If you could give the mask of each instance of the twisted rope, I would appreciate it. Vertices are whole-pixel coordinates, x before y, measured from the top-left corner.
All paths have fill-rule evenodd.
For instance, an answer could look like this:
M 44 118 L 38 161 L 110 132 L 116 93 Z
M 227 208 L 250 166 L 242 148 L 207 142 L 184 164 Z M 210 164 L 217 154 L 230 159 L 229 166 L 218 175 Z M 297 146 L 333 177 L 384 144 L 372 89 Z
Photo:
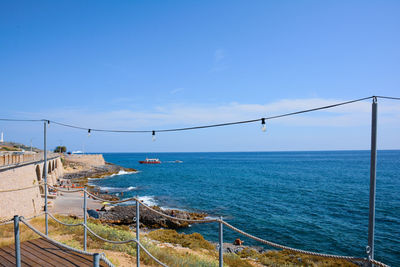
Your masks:
M 38 187 L 42 185 L 44 185 L 44 183 L 38 183 L 37 185 L 29 186 L 30 187 L 18 188 L 14 189 L 0 190 L 0 193 L 11 192 L 19 191 L 33 188 Z
M 161 216 L 172 220 L 183 221 L 191 223 L 207 223 L 219 221 L 216 219 L 209 219 L 195 220 L 179 218 L 174 217 L 167 215 L 148 206 L 140 201 L 139 199 L 135 198 L 134 198 L 135 200 L 147 209 Z
M 47 186 L 55 190 L 62 192 L 69 193 L 73 193 L 77 192 L 84 191 L 84 189 L 68 190 L 63 189 L 56 187 L 52 186 L 48 184 Z
M 156 258 L 139 242 L 135 239 L 131 239 L 122 241 L 115 241 L 106 239 L 100 236 L 96 233 L 89 227 L 85 224 L 84 223 L 72 224 L 68 224 L 61 221 L 55 218 L 51 213 L 47 213 L 52 219 L 59 223 L 63 225 L 70 226 L 82 226 L 86 228 L 92 235 L 101 240 L 108 243 L 117 244 L 124 244 L 132 242 L 134 242 L 140 246 L 143 250 L 149 256 L 155 261 L 161 265 L 167 267 L 169 267 L 163 263 Z M 101 257 L 105 263 L 109 266 L 113 266 L 113 264 L 106 258 L 104 252 L 101 256 Z
M 90 252 L 79 250 L 74 248 L 59 242 L 49 237 L 42 233 L 26 221 L 22 215 L 20 218 L 21 223 L 22 222 L 29 228 L 34 232 L 43 238 L 56 245 L 75 252 L 85 255 L 93 256 L 95 254 Z
M 11 219 L 6 219 L 0 220 L 0 227 L 2 225 L 11 224 L 13 221 L 12 217 Z
M 136 239 L 132 239 L 121 241 L 115 241 L 106 239 L 102 237 L 97 234 L 90 228 L 87 225 L 83 224 L 82 224 L 89 232 L 97 238 L 105 242 L 115 244 L 124 244 L 132 242 L 134 242 L 139 245 L 142 250 L 155 261 L 162 266 L 167 267 L 169 267 L 163 263 L 156 258 Z
M 27 222 L 25 218 L 21 216 L 20 219 L 21 223 L 22 222 L 29 228 L 34 232 L 43 238 L 47 240 L 55 245 L 59 246 L 72 251 L 85 255 L 93 256 L 95 253 L 79 250 L 59 242 L 49 237 L 42 233 Z M 106 257 L 104 253 L 101 253 L 101 258 L 108 266 L 113 267 L 115 266 L 106 258 Z
M 100 256 L 101 258 L 99 259 L 103 260 L 106 265 L 110 267 L 114 267 L 114 266 L 106 256 L 105 253 L 101 253 Z
M 13 218 L 9 218 L 11 219 L 5 219 L 0 221 L 0 226 L 9 224 L 13 223 L 14 219 L 13 221 Z M 30 220 L 41 216 L 45 214 L 43 211 L 42 213 L 40 213 L 37 215 L 32 216 L 25 219 L 26 220 Z
M 140 242 L 137 243 L 143 251 L 155 261 L 159 264 L 164 267 L 168 267 L 168 266 L 160 261 L 151 254 Z
M 115 241 L 106 239 L 100 236 L 96 233 L 90 228 L 86 225 L 82 223 L 80 224 L 85 227 L 90 233 L 99 239 L 105 242 L 115 244 L 124 244 L 132 242 L 138 243 L 136 239 L 132 239 L 121 241 Z
M 123 203 L 129 201 L 135 200 L 137 198 L 134 198 L 134 197 L 121 200 L 118 200 L 114 201 L 105 199 L 97 196 L 86 190 L 84 190 L 87 194 L 93 198 L 101 201 L 105 201 L 113 204 Z
M 241 230 L 220 219 L 212 219 L 194 220 L 172 217 L 154 209 L 147 205 L 143 203 L 136 197 L 128 198 L 123 200 L 115 201 L 111 201 L 96 196 L 84 189 L 80 189 L 73 191 L 64 191 L 67 192 L 76 192 L 83 191 L 94 198 L 99 200 L 106 201 L 112 203 L 121 203 L 129 201 L 134 200 L 138 203 L 143 206 L 147 209 L 163 217 L 170 219 L 170 220 L 183 221 L 190 223 L 202 223 L 219 222 L 223 224 L 229 228 L 239 233 L 252 239 L 267 245 L 274 247 L 291 251 L 308 255 L 339 259 L 358 261 L 365 262 L 370 262 L 378 266 L 385 267 L 389 267 L 389 266 L 376 260 L 364 258 L 349 256 L 345 256 L 313 252 L 289 247 L 284 245 L 282 245 L 266 240 L 259 238 Z M 163 266 L 167 266 L 160 262 L 145 249 L 136 239 L 132 239 L 123 241 L 118 241 L 108 240 L 102 237 L 97 234 L 91 229 L 83 223 L 73 224 L 68 224 L 61 221 L 57 219 L 51 214 L 47 213 L 51 218 L 61 224 L 68 226 L 77 226 L 81 225 L 87 229 L 90 233 L 99 239 L 109 243 L 118 244 L 124 244 L 134 242 L 140 246 L 146 253 L 158 263 Z M 3 224 L 7 224 L 12 222 L 12 218 L 11 220 L 5 220 Z M 55 187 L 49 186 L 53 188 Z
M 55 216 L 48 212 L 47 213 L 52 219 L 61 224 L 67 226 L 73 226 L 71 227 L 83 225 L 83 223 L 71 224 L 65 223 L 61 221 L 56 218 L 55 217 Z
M 226 226 L 231 229 L 247 237 L 257 241 L 268 245 L 274 247 L 299 253 L 308 255 L 317 256 L 328 258 L 340 259 L 367 262 L 371 262 L 379 266 L 384 267 L 389 267 L 389 266 L 377 261 L 373 260 L 369 260 L 365 258 L 354 257 L 350 256 L 345 256 L 329 254 L 320 253 L 297 249 L 282 245 L 266 240 L 257 237 L 243 231 L 237 228 L 222 220 L 218 220 L 218 221 Z

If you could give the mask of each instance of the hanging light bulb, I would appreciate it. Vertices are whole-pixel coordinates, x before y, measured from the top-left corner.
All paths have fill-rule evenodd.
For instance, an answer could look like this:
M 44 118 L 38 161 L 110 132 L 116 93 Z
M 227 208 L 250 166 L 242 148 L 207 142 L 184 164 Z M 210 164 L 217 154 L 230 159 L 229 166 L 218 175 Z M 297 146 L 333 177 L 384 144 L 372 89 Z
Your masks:
M 51 126 L 50 125 L 50 120 L 47 120 L 47 127 Z
M 88 129 L 88 137 L 92 136 L 91 135 L 91 129 Z
M 263 132 L 266 132 L 266 127 L 265 118 L 263 118 L 261 119 L 262 127 L 263 128 L 261 128 Z
M 156 139 L 155 135 L 155 131 L 152 131 L 152 141 L 154 142 Z

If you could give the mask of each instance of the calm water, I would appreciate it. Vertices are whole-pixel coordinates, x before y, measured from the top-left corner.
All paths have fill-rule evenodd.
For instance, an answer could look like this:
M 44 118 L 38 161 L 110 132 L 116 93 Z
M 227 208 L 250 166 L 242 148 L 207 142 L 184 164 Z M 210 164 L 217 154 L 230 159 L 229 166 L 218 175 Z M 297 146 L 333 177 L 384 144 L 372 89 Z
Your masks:
M 297 248 L 321 252 L 364 257 L 367 243 L 369 186 L 369 151 L 336 151 L 334 152 L 270 152 L 216 153 L 160 153 L 155 155 L 138 153 L 126 153 L 104 154 L 106 161 L 140 170 L 137 174 L 118 175 L 105 179 L 90 182 L 114 193 L 124 191 L 124 197 L 139 195 L 148 203 L 165 207 L 207 212 L 211 216 L 222 216 L 235 226 L 259 237 Z M 378 151 L 378 159 L 376 213 L 375 258 L 393 266 L 400 266 L 400 151 Z M 183 232 L 199 232 L 210 240 L 217 241 L 218 224 L 194 225 Z M 238 237 L 245 240 L 246 244 L 259 245 L 227 229 L 224 233 L 225 242 L 231 242 Z M 143 160 L 146 156 L 159 158 L 164 163 L 157 165 L 140 165 L 137 160 Z M 184 163 L 172 163 L 181 159 Z

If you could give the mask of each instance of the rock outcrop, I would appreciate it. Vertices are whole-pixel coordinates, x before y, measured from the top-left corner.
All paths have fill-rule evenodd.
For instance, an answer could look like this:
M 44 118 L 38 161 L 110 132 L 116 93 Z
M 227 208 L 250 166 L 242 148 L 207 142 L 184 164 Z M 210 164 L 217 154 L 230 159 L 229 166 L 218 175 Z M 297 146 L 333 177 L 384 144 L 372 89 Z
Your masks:
M 173 229 L 188 227 L 189 223 L 181 221 L 172 220 L 164 217 L 153 212 L 141 206 L 140 209 L 140 226 L 152 229 L 164 228 Z M 115 224 L 124 224 L 129 225 L 131 224 L 136 225 L 135 219 L 136 213 L 136 206 L 116 206 L 108 211 L 99 211 L 99 219 L 103 222 Z M 204 219 L 207 215 L 203 213 L 195 213 L 178 210 L 164 210 L 156 206 L 151 207 L 167 215 L 178 218 L 185 219 L 199 220 Z

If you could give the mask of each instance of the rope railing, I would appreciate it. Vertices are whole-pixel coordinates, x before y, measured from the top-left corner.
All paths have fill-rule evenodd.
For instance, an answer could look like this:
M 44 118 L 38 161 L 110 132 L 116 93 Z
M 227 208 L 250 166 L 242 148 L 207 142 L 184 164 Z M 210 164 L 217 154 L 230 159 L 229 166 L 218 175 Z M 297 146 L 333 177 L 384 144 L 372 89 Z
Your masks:
M 123 240 L 124 241 L 109 240 L 100 236 L 97 233 L 84 223 L 71 224 L 65 223 L 59 220 L 53 215 L 49 212 L 48 214 L 52 219 L 61 224 L 67 226 L 73 226 L 71 227 L 78 226 L 82 226 L 88 230 L 92 235 L 101 240 L 108 243 L 117 244 L 125 244 L 133 242 L 139 245 L 147 255 L 155 261 L 162 266 L 168 267 L 166 265 L 160 261 L 155 257 L 139 242 L 135 239 Z
M 38 184 L 26 187 L 20 188 L 10 189 L 4 190 L 0 190 L 0 193 L 4 193 L 11 192 L 20 191 L 29 189 L 42 186 L 43 185 L 45 184 L 43 182 L 39 182 Z
M 154 209 L 140 201 L 139 199 L 135 198 L 134 198 L 136 201 L 140 203 L 140 205 L 141 205 L 147 209 L 161 216 L 169 219 L 172 220 L 182 221 L 190 223 L 207 223 L 216 222 L 219 220 L 217 219 L 207 219 L 195 220 L 180 218 L 170 216 Z
M 20 221 L 24 223 L 26 226 L 34 232 L 41 237 L 58 246 L 60 246 L 67 249 L 84 255 L 88 255 L 93 256 L 94 254 L 94 253 L 81 250 L 77 249 L 74 248 L 57 241 L 42 233 L 29 223 L 25 220 L 23 216 L 20 216 Z
M 51 218 L 58 223 L 63 225 L 73 227 L 83 225 L 82 223 L 72 224 L 65 223 L 59 220 L 53 215 L 51 213 L 47 212 L 47 213 L 50 217 Z
M 48 184 L 47 185 L 48 187 L 54 189 L 54 190 L 66 193 L 72 193 L 81 192 L 85 190 L 82 188 L 75 189 L 73 190 L 69 190 L 63 189 L 59 187 L 55 187 Z
M 368 245 L 369 251 L 367 251 L 368 259 L 348 256 L 343 256 L 312 252 L 293 248 L 262 239 L 245 232 L 220 219 L 214 219 L 194 220 L 174 217 L 163 213 L 143 203 L 138 198 L 129 198 L 115 201 L 102 198 L 95 195 L 89 192 L 85 189 L 71 190 L 65 190 L 45 184 L 45 186 L 50 187 L 64 193 L 84 192 L 84 217 L 85 223 L 75 224 L 66 224 L 58 220 L 54 216 L 50 215 L 56 221 L 65 225 L 72 226 L 76 226 L 83 225 L 85 230 L 85 244 L 84 248 L 86 249 L 86 229 L 95 236 L 101 238 L 90 229 L 86 223 L 86 195 L 90 196 L 94 199 L 105 201 L 114 204 L 122 203 L 134 200 L 136 203 L 136 223 L 137 225 L 136 240 L 118 241 L 111 241 L 121 244 L 129 242 L 136 242 L 138 256 L 141 247 L 146 253 L 146 250 L 139 241 L 139 207 L 140 205 L 154 213 L 171 220 L 182 221 L 193 223 L 202 223 L 219 222 L 219 266 L 222 267 L 223 263 L 223 244 L 222 240 L 223 232 L 223 225 L 256 241 L 275 247 L 305 254 L 329 258 L 334 258 L 365 262 L 379 266 L 386 267 L 386 265 L 373 259 L 373 242 L 375 219 L 375 208 L 371 209 L 375 204 L 375 191 L 376 167 L 376 136 L 377 98 L 385 99 L 400 100 L 398 97 L 384 96 L 370 96 L 367 97 L 329 105 L 272 116 L 253 119 L 249 120 L 197 126 L 180 128 L 151 130 L 116 130 L 87 128 L 53 121 L 47 119 L 37 120 L 31 120 L 0 118 L 0 121 L 39 121 L 44 122 L 44 135 L 45 139 L 44 146 L 45 156 L 45 161 L 47 160 L 46 153 L 46 126 L 51 122 L 58 125 L 83 130 L 87 130 L 89 134 L 93 131 L 104 132 L 135 133 L 150 133 L 154 136 L 156 132 L 171 132 L 192 130 L 251 123 L 261 121 L 264 128 L 265 121 L 295 115 L 327 109 L 362 101 L 369 99 L 373 99 L 372 111 L 371 156 L 371 184 L 370 203 L 369 225 L 368 236 L 369 236 Z M 23 188 L 3 190 L 0 193 L 24 190 L 39 186 L 41 184 Z M 47 190 L 45 190 L 46 232 L 47 237 L 47 215 L 49 215 L 47 211 Z M 0 224 L 6 224 L 11 223 L 11 220 L 2 220 Z M 148 255 L 162 265 L 165 266 L 150 254 Z M 139 259 L 137 265 L 139 267 Z
M 221 219 L 192 220 L 188 219 L 173 217 L 161 212 L 156 210 L 145 204 L 136 197 L 132 197 L 118 201 L 111 201 L 115 204 L 133 200 L 152 212 L 157 214 L 163 217 L 171 220 L 182 221 L 192 223 L 206 223 L 217 222 L 221 223 L 234 231 L 239 233 L 249 238 L 257 241 L 264 244 L 277 248 L 291 251 L 303 254 L 322 257 L 329 258 L 349 260 L 364 262 L 373 262 L 366 258 L 362 258 L 358 257 L 337 255 L 332 254 L 320 253 L 298 249 L 283 245 L 279 244 L 257 237 L 237 228 L 232 225 Z M 123 244 L 131 242 L 136 242 L 136 240 L 116 241 L 107 240 L 99 236 L 90 229 L 90 228 L 83 224 L 77 224 L 75 225 L 69 225 L 72 226 L 83 225 L 90 232 L 95 236 L 103 241 L 112 243 L 117 244 Z M 105 199 L 101 198 L 94 195 L 89 192 L 85 189 L 83 189 L 87 194 L 98 200 L 112 202 Z M 384 267 L 388 267 L 389 266 L 375 260 L 376 265 Z M 53 216 L 49 214 L 51 217 Z
M 75 190 L 64 190 L 47 184 L 49 187 L 59 191 L 67 193 L 84 192 L 93 198 L 102 201 L 106 201 L 114 204 L 123 203 L 129 201 L 134 201 L 148 210 L 158 215 L 171 220 L 188 222 L 189 223 L 208 223 L 217 222 L 226 226 L 232 230 L 258 242 L 277 248 L 291 251 L 303 254 L 328 258 L 341 259 L 368 263 L 372 263 L 378 266 L 384 267 L 388 267 L 388 265 L 372 259 L 348 256 L 320 253 L 298 249 L 276 243 L 257 237 L 237 228 L 221 219 L 208 219 L 194 220 L 170 216 L 151 207 L 145 204 L 136 197 L 127 198 L 122 200 L 112 201 L 97 196 L 83 188 Z M 100 236 L 84 223 L 71 224 L 60 221 L 53 214 L 46 212 L 26 219 L 20 219 L 25 223 L 27 220 L 41 216 L 45 214 L 49 215 L 53 220 L 60 224 L 71 227 L 82 226 L 94 236 L 102 241 L 115 244 L 124 244 L 134 242 L 148 254 L 151 258 L 162 266 L 167 266 L 157 259 L 147 250 L 143 246 L 137 239 L 131 239 L 122 241 L 110 240 L 104 238 Z M 11 224 L 14 219 L 8 219 L 0 221 L 0 225 Z M 12 190 L 15 191 L 22 190 L 28 188 L 21 188 Z M 39 184 L 32 187 L 40 186 L 44 184 Z
M 0 221 L 0 226 L 9 224 L 13 223 L 14 219 L 12 218 L 8 219 L 5 219 Z M 40 213 L 36 215 L 26 218 L 24 219 L 27 220 L 31 220 L 38 217 L 45 215 L 45 213 L 43 212 L 41 213 Z
M 182 221 L 192 223 L 205 223 L 218 222 L 223 224 L 229 228 L 247 237 L 262 243 L 273 247 L 287 250 L 304 254 L 308 255 L 339 259 L 358 261 L 365 262 L 373 262 L 366 258 L 362 258 L 358 257 L 337 255 L 313 252 L 294 248 L 279 244 L 257 237 L 237 228 L 221 219 L 192 220 L 188 219 L 173 217 L 156 210 L 145 204 L 135 197 L 133 197 L 118 201 L 113 201 L 113 203 L 122 203 L 128 201 L 133 200 L 152 212 L 169 219 L 172 220 Z M 129 243 L 124 241 L 115 241 L 105 240 L 98 236 L 96 236 L 104 241 L 118 244 Z M 84 189 L 88 194 L 95 198 L 99 200 L 111 202 L 106 199 L 101 198 L 94 195 Z M 389 266 L 375 260 L 376 265 L 384 267 L 388 267 Z M 95 235 L 89 227 L 88 231 Z
M 96 253 L 80 250 L 64 244 L 53 239 L 42 233 L 29 223 L 27 221 L 23 216 L 19 216 L 19 220 L 23 223 L 31 230 L 41 237 L 52 243 L 57 246 L 62 247 L 71 251 L 85 255 L 93 256 L 98 253 Z M 113 267 L 115 267 L 114 266 L 106 257 L 104 253 L 100 253 L 100 257 L 108 266 Z
M 133 198 L 135 201 L 149 210 L 164 217 L 171 219 L 195 223 L 198 222 L 217 222 L 226 226 L 232 230 L 258 242 L 277 248 L 290 251 L 307 255 L 316 256 L 327 258 L 340 259 L 374 264 L 381 267 L 389 267 L 389 266 L 381 262 L 371 259 L 349 256 L 320 253 L 298 249 L 276 243 L 257 237 L 237 228 L 221 219 L 199 220 L 191 220 L 180 218 L 172 217 L 162 213 L 144 204 L 137 198 Z M 120 241 L 116 240 L 109 240 L 100 236 L 92 229 L 84 223 L 71 224 L 60 221 L 52 213 L 46 212 L 54 221 L 63 225 L 73 227 L 78 226 L 82 226 L 88 230 L 91 235 L 105 242 L 115 244 L 125 244 L 133 242 L 137 244 L 149 257 L 162 266 L 167 266 L 156 258 L 136 239 L 132 239 Z M 46 213 L 42 213 L 28 218 L 20 217 L 20 219 L 24 224 L 38 235 L 55 244 L 70 250 L 87 255 L 94 255 L 94 253 L 79 250 L 68 246 L 50 238 L 35 228 L 30 224 L 27 221 L 45 214 Z M 13 219 L 9 219 L 1 221 L 0 225 L 9 224 L 13 222 Z M 107 258 L 101 254 L 101 258 L 107 265 L 112 266 L 107 263 Z
M 218 220 L 226 226 L 234 231 L 239 233 L 247 237 L 267 245 L 277 248 L 290 251 L 308 255 L 321 257 L 328 258 L 340 259 L 357 261 L 366 262 L 371 262 L 367 258 L 363 258 L 350 256 L 346 256 L 330 254 L 320 253 L 303 250 L 290 247 L 272 242 L 255 236 L 241 230 L 222 220 Z M 389 267 L 389 266 L 377 261 L 376 260 L 374 264 L 384 267 Z

